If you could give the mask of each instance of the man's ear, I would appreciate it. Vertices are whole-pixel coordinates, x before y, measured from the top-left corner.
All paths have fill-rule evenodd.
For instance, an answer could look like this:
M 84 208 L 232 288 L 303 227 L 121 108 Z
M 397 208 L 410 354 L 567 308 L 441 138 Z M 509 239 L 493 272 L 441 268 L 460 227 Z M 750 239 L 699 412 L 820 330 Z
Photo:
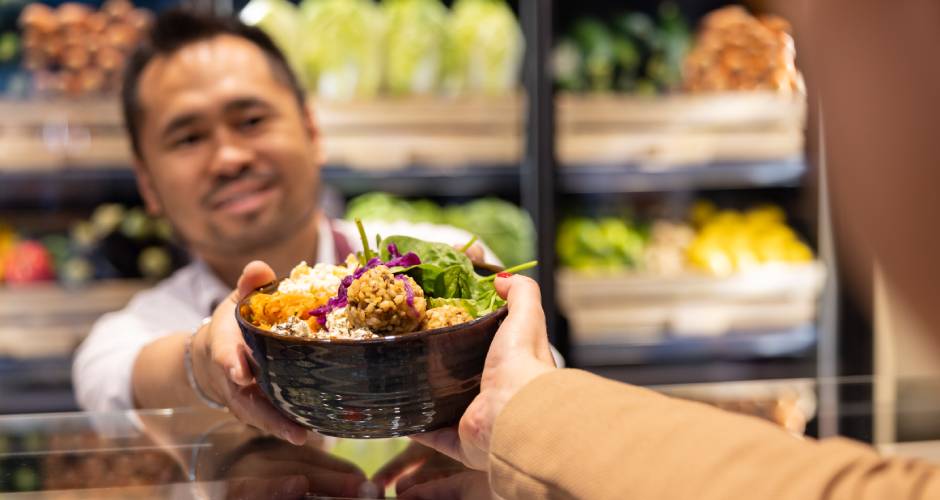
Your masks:
M 156 190 L 152 176 L 150 172 L 139 157 L 135 157 L 133 164 L 137 186 L 141 196 L 145 204 L 145 208 L 150 215 L 159 216 L 163 216 L 163 208 Z
M 314 109 L 312 104 L 308 102 L 302 108 L 302 120 L 306 131 L 316 151 L 315 161 L 317 166 L 321 166 L 325 161 L 325 156 L 319 128 Z

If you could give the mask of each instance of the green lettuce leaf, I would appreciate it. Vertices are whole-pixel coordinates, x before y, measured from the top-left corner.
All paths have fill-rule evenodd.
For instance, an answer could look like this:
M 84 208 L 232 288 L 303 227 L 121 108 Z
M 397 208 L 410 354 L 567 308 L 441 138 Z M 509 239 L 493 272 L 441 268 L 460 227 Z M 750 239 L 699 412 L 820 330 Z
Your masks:
M 492 280 L 478 275 L 474 270 L 472 262 L 462 252 L 444 243 L 429 242 L 405 236 L 392 236 L 383 240 L 381 244 L 382 260 L 389 260 L 392 256 L 388 249 L 389 244 L 394 244 L 400 253 L 414 252 L 421 260 L 421 264 L 405 268 L 393 268 L 391 272 L 407 274 L 421 287 L 429 301 L 430 307 L 437 307 L 441 305 L 453 305 L 462 307 L 475 318 L 488 314 L 502 307 L 506 302 L 498 296 Z

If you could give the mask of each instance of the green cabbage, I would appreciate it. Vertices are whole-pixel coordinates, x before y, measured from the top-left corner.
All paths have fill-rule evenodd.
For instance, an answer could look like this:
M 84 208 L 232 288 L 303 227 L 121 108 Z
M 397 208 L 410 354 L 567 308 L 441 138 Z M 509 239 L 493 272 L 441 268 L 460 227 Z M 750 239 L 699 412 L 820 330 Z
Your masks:
M 437 0 L 386 0 L 382 5 L 387 21 L 387 33 L 385 58 L 386 84 L 390 93 L 399 95 L 429 93 L 437 90 L 440 84 L 443 64 L 443 48 L 447 35 L 448 10 Z
M 296 73 L 301 74 L 302 62 L 301 54 L 298 49 L 297 36 L 299 14 L 297 8 L 287 0 L 251 0 L 242 10 L 238 17 L 247 25 L 256 26 L 264 31 L 275 43 L 284 55 Z
M 310 87 L 321 97 L 346 100 L 361 97 L 374 97 L 380 88 L 382 73 L 382 47 L 385 30 L 385 22 L 380 9 L 370 0 L 304 0 L 300 6 L 302 18 L 299 30 L 303 72 Z
M 445 88 L 452 93 L 479 93 L 491 95 L 498 95 L 513 91 L 517 88 L 524 49 L 524 41 L 521 29 L 512 11 L 503 0 L 456 0 L 451 19 L 445 66 Z

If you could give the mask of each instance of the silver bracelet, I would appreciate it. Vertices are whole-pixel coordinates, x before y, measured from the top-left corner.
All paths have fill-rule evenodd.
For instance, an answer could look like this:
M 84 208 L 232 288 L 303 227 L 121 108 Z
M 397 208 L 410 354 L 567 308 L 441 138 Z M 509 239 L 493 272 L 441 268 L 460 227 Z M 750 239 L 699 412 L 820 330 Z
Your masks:
M 209 398 L 199 386 L 196 380 L 192 364 L 192 357 L 191 352 L 193 339 L 200 329 L 211 321 L 211 317 L 208 317 L 203 320 L 201 325 L 186 339 L 184 351 L 184 364 L 189 385 L 192 390 L 200 400 L 204 404 L 210 408 L 219 410 L 226 409 L 226 406 L 216 402 Z

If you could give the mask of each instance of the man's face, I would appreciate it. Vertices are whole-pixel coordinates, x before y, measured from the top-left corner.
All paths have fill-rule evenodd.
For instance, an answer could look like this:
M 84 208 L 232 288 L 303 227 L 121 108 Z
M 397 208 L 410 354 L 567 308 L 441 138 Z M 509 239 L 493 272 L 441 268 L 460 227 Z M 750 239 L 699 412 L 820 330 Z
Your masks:
M 144 70 L 138 84 L 138 101 L 143 112 L 139 127 L 141 157 L 137 166 L 139 187 L 149 210 L 167 216 L 193 251 L 234 255 L 254 251 L 306 226 L 316 207 L 320 154 L 312 119 L 299 106 L 288 85 L 276 79 L 263 50 L 246 40 L 226 34 L 184 47 L 170 56 L 155 58 Z

